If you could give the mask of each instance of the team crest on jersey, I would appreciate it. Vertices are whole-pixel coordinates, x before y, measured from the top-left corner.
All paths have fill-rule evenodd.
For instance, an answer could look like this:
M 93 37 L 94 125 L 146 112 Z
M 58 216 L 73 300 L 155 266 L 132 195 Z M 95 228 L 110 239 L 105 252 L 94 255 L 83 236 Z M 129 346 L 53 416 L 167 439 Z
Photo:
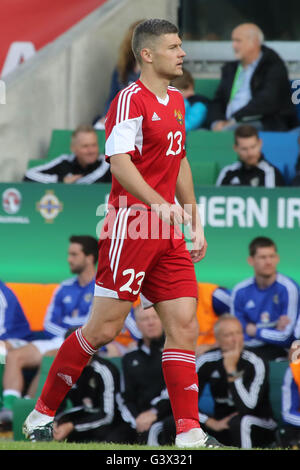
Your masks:
M 90 303 L 92 301 L 93 295 L 92 293 L 88 293 L 84 295 L 84 298 L 85 302 Z
M 269 312 L 262 312 L 261 317 L 261 322 L 264 323 L 268 323 L 270 320 L 270 316 Z
M 278 294 L 275 294 L 273 297 L 273 301 L 275 304 L 279 304 L 279 298 Z
M 174 115 L 178 123 L 181 125 L 183 124 L 183 118 L 182 114 L 180 110 L 174 110 Z

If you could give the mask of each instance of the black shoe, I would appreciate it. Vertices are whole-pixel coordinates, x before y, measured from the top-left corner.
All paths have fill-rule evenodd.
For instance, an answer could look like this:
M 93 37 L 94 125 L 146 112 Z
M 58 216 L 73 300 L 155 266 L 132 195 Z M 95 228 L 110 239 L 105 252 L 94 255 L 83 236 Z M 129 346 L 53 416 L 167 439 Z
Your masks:
M 34 428 L 29 429 L 31 428 L 26 424 L 26 420 L 23 426 L 23 432 L 27 439 L 31 440 L 32 442 L 45 441 L 52 441 L 53 439 L 53 422 L 51 422 L 42 426 L 38 426 Z
M 214 449 L 220 448 L 224 448 L 225 446 L 218 441 L 218 440 L 211 436 L 207 434 L 207 438 L 206 438 L 204 447 L 209 448 L 216 448 Z

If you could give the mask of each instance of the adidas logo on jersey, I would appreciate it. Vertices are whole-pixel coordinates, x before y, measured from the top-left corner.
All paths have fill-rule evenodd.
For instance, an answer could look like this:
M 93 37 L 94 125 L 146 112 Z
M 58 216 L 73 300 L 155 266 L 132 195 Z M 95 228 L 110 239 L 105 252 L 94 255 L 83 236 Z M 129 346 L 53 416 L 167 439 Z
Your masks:
M 245 306 L 247 308 L 254 308 L 255 306 L 255 304 L 253 300 L 252 299 L 248 301 Z
M 162 119 L 155 113 L 157 112 L 154 112 L 152 117 L 152 121 L 157 121 Z

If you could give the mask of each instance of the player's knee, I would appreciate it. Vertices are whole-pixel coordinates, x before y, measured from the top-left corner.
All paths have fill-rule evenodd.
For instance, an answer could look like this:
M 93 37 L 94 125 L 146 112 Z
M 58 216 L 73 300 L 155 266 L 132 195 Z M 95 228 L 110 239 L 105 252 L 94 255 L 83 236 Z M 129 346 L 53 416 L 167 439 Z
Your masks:
M 196 344 L 199 333 L 199 327 L 198 322 L 196 318 L 191 318 L 191 319 L 184 321 L 182 321 L 181 326 L 178 330 L 179 338 L 179 339 L 182 338 L 184 340 L 185 344 L 189 344 L 195 346 Z
M 121 330 L 119 326 L 112 323 L 105 324 L 97 331 L 91 331 L 87 326 L 83 328 L 83 334 L 86 339 L 92 346 L 92 347 L 96 349 L 105 345 L 109 343 L 114 340 L 114 338 L 118 335 Z
M 196 345 L 197 340 L 199 332 L 199 327 L 198 323 L 197 318 L 191 317 L 184 317 L 177 320 L 176 324 L 173 324 L 172 328 L 168 329 L 167 334 L 168 339 L 170 340 L 172 344 L 176 344 L 180 348 L 187 348 L 193 349 Z

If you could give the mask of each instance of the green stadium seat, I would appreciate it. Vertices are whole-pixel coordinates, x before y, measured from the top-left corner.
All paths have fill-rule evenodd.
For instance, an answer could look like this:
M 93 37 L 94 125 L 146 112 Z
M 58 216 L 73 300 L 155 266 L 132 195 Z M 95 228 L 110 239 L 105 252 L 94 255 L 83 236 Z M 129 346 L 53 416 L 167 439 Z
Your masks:
M 208 79 L 196 78 L 195 81 L 195 93 L 203 95 L 210 99 L 213 99 L 220 80 L 219 79 L 209 78 Z
M 203 184 L 214 184 L 218 175 L 220 170 L 225 166 L 237 161 L 237 156 L 233 149 L 233 132 L 226 132 L 214 133 L 210 131 L 200 129 L 200 130 L 191 131 L 187 134 L 186 143 L 186 151 L 187 157 L 190 163 L 193 175 L 196 171 L 197 175 L 203 171 L 203 175 L 205 175 L 205 170 L 200 169 L 200 162 L 211 166 L 210 173 L 209 183 L 204 182 Z M 200 174 L 199 179 L 199 185 L 202 178 Z M 197 182 L 194 178 L 195 184 L 197 184 Z M 214 163 L 214 170 L 212 167 Z
M 120 372 L 121 372 L 122 366 L 122 358 L 117 356 L 115 357 L 107 357 L 106 359 L 113 363 L 117 368 L 119 371 Z
M 273 361 L 269 361 L 269 395 L 274 418 L 280 426 L 283 422 L 281 412 L 282 403 L 281 401 L 282 387 L 284 375 L 287 369 L 288 365 L 288 361 L 279 361 L 281 362 Z
M 13 430 L 12 428 L 13 433 L 13 437 L 14 441 L 22 441 L 26 440 L 22 432 L 22 427 L 25 420 L 29 413 L 33 410 L 37 400 L 35 399 L 27 399 L 21 398 L 16 400 L 13 406 Z
M 44 356 L 41 364 L 39 381 L 37 389 L 36 397 L 32 399 L 19 398 L 14 402 L 13 409 L 13 437 L 15 441 L 25 440 L 25 437 L 22 433 L 22 426 L 27 416 L 33 409 L 35 405 L 38 396 L 40 396 L 41 392 L 54 358 L 49 356 L 50 357 Z
M 233 149 L 234 141 L 234 131 L 214 132 L 204 129 L 197 129 L 199 130 L 188 131 L 186 138 L 186 148 L 203 148 L 224 149 L 222 148 L 230 149 L 234 153 Z
M 40 159 L 30 159 L 27 164 L 27 169 L 28 169 L 32 168 L 36 166 L 45 164 L 51 161 L 53 159 L 49 158 L 42 158 Z
M 54 129 L 51 136 L 50 143 L 47 155 L 48 158 L 52 159 L 60 155 L 65 154 L 70 154 L 70 147 L 71 137 L 73 130 L 58 129 Z M 99 146 L 100 152 L 104 153 L 105 131 L 103 130 L 96 130 L 98 136 Z
M 216 181 L 218 174 L 218 166 L 216 162 L 212 161 L 203 161 L 200 159 L 194 158 L 189 160 L 193 177 L 194 185 L 214 185 Z

